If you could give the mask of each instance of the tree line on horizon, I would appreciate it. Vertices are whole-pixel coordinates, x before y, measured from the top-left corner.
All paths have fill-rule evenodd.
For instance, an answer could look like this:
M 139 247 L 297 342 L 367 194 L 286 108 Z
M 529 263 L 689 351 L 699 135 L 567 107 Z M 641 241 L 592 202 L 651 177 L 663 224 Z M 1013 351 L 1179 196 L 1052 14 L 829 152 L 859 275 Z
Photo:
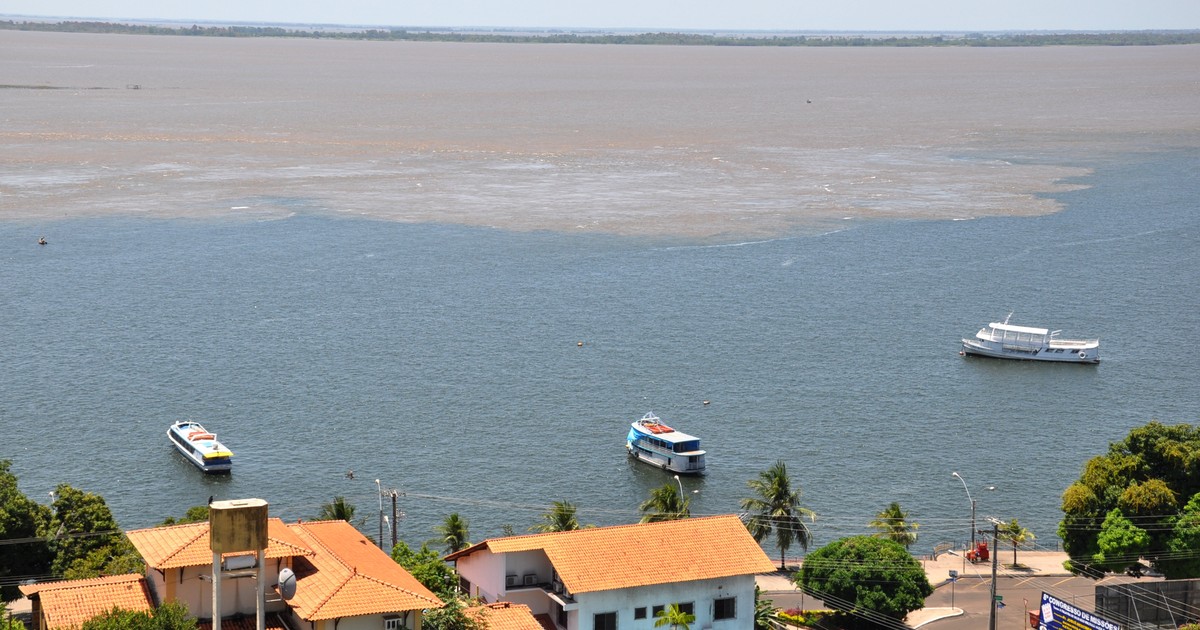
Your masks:
M 0 21 L 0 30 L 219 37 L 274 37 L 390 41 L 425 41 L 479 43 L 547 43 L 570 44 L 794 47 L 799 46 L 834 47 L 987 47 L 1183 45 L 1200 43 L 1200 30 L 1154 30 L 1095 32 L 1001 32 L 993 33 L 973 32 L 962 35 L 899 35 L 881 34 L 873 35 L 817 34 L 795 35 L 763 34 L 711 34 L 687 32 L 607 33 L 581 33 L 533 29 L 529 32 L 483 32 L 462 30 L 397 28 L 307 28 L 300 26 L 199 25 L 175 26 L 98 21 L 8 21 Z

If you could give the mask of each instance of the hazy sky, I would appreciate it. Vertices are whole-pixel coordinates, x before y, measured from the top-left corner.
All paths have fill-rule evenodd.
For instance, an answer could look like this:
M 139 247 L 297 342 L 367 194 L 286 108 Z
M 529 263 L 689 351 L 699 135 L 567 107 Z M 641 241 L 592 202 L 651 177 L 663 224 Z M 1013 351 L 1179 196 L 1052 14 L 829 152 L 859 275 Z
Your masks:
M 675 0 L 150 0 L 3 0 L 0 12 L 9 15 L 73 17 L 414 26 L 582 27 L 612 28 L 890 31 L 1101 30 L 1200 29 L 1200 0 Z

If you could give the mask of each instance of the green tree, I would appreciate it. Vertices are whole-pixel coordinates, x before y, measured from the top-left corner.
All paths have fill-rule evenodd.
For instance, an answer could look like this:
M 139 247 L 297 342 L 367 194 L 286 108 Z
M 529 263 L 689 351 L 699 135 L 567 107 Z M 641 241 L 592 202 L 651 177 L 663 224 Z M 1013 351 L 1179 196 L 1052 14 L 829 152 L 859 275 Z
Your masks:
M 898 502 L 892 502 L 889 506 L 875 516 L 877 517 L 869 523 L 869 527 L 879 530 L 876 536 L 892 540 L 908 548 L 917 541 L 918 535 L 916 531 L 919 527 L 918 523 L 908 520 L 909 513 L 903 510 Z
M 465 610 L 466 606 L 464 601 L 456 596 L 446 601 L 445 606 L 427 612 L 423 618 L 422 623 L 423 630 L 486 630 L 484 626 L 477 617 L 466 614 Z
M 177 519 L 173 517 L 167 517 L 159 526 L 168 526 L 172 525 L 205 522 L 209 520 L 209 505 L 202 505 L 200 506 L 194 506 L 188 509 L 183 517 Z
M 528 530 L 542 533 L 551 532 L 573 531 L 581 528 L 576 515 L 577 509 L 575 505 L 566 501 L 553 501 L 551 508 L 541 515 L 541 522 L 530 527 Z
M 335 496 L 333 501 L 322 504 L 320 513 L 317 515 L 317 520 L 344 520 L 357 528 L 361 528 L 365 523 L 365 517 L 355 520 L 356 507 L 342 496 Z
M 657 613 L 656 616 L 655 627 L 669 626 L 673 630 L 689 630 L 691 624 L 695 622 L 695 615 L 684 611 L 678 605 L 673 603 Z
M 1107 454 L 1092 458 L 1085 465 L 1079 479 L 1064 491 L 1062 499 L 1063 518 L 1057 531 L 1069 556 L 1071 569 L 1097 575 L 1106 569 L 1094 565 L 1093 558 L 1101 552 L 1099 539 L 1103 530 L 1102 524 L 1114 508 L 1148 534 L 1150 540 L 1144 554 L 1165 576 L 1170 569 L 1176 578 L 1200 577 L 1200 563 L 1175 563 L 1170 547 L 1172 539 L 1179 540 L 1174 530 L 1176 526 L 1187 528 L 1187 521 L 1181 518 L 1185 509 L 1179 501 L 1195 496 L 1200 489 L 1200 429 L 1190 424 L 1165 425 L 1155 421 L 1134 429 L 1122 441 L 1110 444 Z
M 449 601 L 457 596 L 456 574 L 451 566 L 447 564 L 437 552 L 424 545 L 419 550 L 415 551 L 404 542 L 400 540 L 392 551 L 392 558 L 422 584 L 433 592 L 444 601 Z
M 106 565 L 110 556 L 121 555 L 121 542 L 124 537 L 103 498 L 96 494 L 82 491 L 61 483 L 54 492 L 53 515 L 46 531 L 50 534 L 50 546 L 55 555 L 51 568 L 52 572 L 75 579 L 99 576 L 104 570 L 101 565 Z
M 676 484 L 668 483 L 660 487 L 652 489 L 649 497 L 639 505 L 639 510 L 643 512 L 642 523 L 649 523 L 676 520 L 690 517 L 690 498 L 685 498 L 680 495 Z
M 50 571 L 53 555 L 44 538 L 44 532 L 52 516 L 50 509 L 29 499 L 19 490 L 16 476 L 10 470 L 12 462 L 6 459 L 0 461 L 0 541 L 4 541 L 0 546 L 0 601 L 11 601 L 21 596 L 16 583 L 28 576 L 46 576 Z
M 792 490 L 790 478 L 787 473 L 786 465 L 781 459 L 765 471 L 759 473 L 759 478 L 750 480 L 747 485 L 757 495 L 741 500 L 741 508 L 748 512 L 747 529 L 758 543 L 773 533 L 780 552 L 780 569 L 785 569 L 786 551 L 795 543 L 806 551 L 812 539 L 811 532 L 803 519 L 815 520 L 815 514 L 800 504 L 800 489 Z
M 440 542 L 444 544 L 448 553 L 452 553 L 469 546 L 469 523 L 456 512 L 447 516 L 442 524 L 434 527 L 440 538 Z
M 1035 535 L 1029 530 L 1019 524 L 1018 519 L 1014 518 L 1009 522 L 999 527 L 997 531 L 999 540 L 1004 540 L 1011 543 L 1013 550 L 1013 565 L 1017 565 L 1017 554 L 1018 546 L 1035 539 Z
M 150 613 L 143 611 L 131 611 L 115 608 L 84 622 L 80 630 L 197 630 L 197 620 L 189 615 L 187 608 L 182 604 L 174 602 L 166 602 Z
M 15 618 L 11 618 L 4 601 L 0 599 L 0 630 L 26 630 L 24 623 L 20 620 Z
M 891 540 L 869 536 L 853 536 L 838 540 L 807 555 L 800 570 L 792 579 L 802 588 L 820 598 L 830 607 L 883 627 L 894 627 L 912 611 L 924 607 L 924 601 L 933 591 L 923 568 L 901 544 Z
M 1166 552 L 1157 558 L 1157 568 L 1169 579 L 1173 579 L 1177 576 L 1200 575 L 1200 558 L 1195 551 L 1200 548 L 1200 493 L 1192 496 L 1179 516 L 1171 522 L 1172 532 L 1166 543 Z
M 1092 557 L 1091 566 L 1108 571 L 1119 572 L 1136 563 L 1149 547 L 1150 537 L 1146 531 L 1134 525 L 1117 507 L 1109 512 L 1102 525 L 1097 540 L 1098 551 Z

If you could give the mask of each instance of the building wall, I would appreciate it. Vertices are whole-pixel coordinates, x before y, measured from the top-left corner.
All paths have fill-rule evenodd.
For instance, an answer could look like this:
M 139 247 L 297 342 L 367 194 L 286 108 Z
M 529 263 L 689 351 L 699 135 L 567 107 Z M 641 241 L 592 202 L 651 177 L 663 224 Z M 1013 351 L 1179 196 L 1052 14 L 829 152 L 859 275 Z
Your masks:
M 152 569 L 147 572 L 148 583 L 156 603 L 174 600 L 186 606 L 191 614 L 198 618 L 208 619 L 212 617 L 212 566 L 167 569 L 162 572 Z M 235 579 L 224 577 L 221 581 L 221 617 L 229 617 L 236 614 L 255 615 L 257 610 L 257 580 L 249 577 Z M 270 613 L 283 611 L 287 606 L 272 590 L 278 583 L 278 574 L 283 562 L 267 559 L 265 569 L 266 582 L 264 592 L 267 601 L 266 612 Z
M 654 630 L 656 620 L 653 616 L 653 607 L 680 603 L 693 602 L 695 621 L 691 626 L 694 630 L 751 630 L 753 624 L 755 576 L 749 575 L 709 580 L 667 584 L 609 591 L 577 594 L 578 609 L 569 613 L 569 630 L 592 630 L 596 614 L 616 612 L 618 630 Z M 714 622 L 714 600 L 735 597 L 735 618 Z M 634 620 L 634 610 L 639 607 L 646 607 L 646 618 Z

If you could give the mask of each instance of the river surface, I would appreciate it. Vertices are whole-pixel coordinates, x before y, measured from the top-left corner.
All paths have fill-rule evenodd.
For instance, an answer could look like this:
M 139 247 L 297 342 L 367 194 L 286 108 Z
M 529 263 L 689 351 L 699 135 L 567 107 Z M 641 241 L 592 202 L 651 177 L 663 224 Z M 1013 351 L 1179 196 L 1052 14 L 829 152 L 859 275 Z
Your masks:
M 1199 406 L 1200 177 L 1197 113 L 1164 103 L 1141 123 L 1121 105 L 1107 130 L 1094 118 L 1077 120 L 1070 135 L 1055 125 L 922 145 L 919 140 L 979 124 L 966 114 L 902 129 L 862 117 L 863 138 L 827 130 L 812 136 L 818 160 L 782 127 L 771 145 L 773 120 L 686 109 L 651 140 L 636 135 L 656 126 L 641 117 L 607 143 L 591 108 L 610 93 L 580 93 L 549 50 L 584 56 L 595 81 L 610 88 L 650 60 L 664 76 L 712 80 L 691 56 L 718 55 L 718 76 L 760 56 L 816 67 L 827 51 L 656 50 L 441 46 L 449 61 L 509 54 L 510 75 L 490 76 L 491 112 L 521 102 L 498 118 L 528 125 L 448 125 L 405 133 L 345 124 L 336 94 L 271 118 L 235 90 L 218 98 L 219 73 L 196 53 L 255 47 L 253 61 L 300 70 L 288 50 L 429 52 L 430 48 L 358 42 L 251 42 L 2 32 L 0 43 L 24 55 L 6 89 L 0 187 L 0 458 L 11 459 L 23 491 L 41 501 L 60 482 L 103 495 L 123 528 L 147 527 L 215 498 L 263 497 L 276 517 L 312 519 L 336 495 L 354 503 L 369 535 L 392 506 L 376 490 L 398 490 L 399 538 L 419 545 L 451 511 L 469 520 L 472 540 L 527 530 L 553 499 L 577 503 L 582 522 L 603 525 L 637 521 L 639 502 L 673 477 L 625 458 L 627 423 L 650 411 L 703 441 L 709 474 L 683 481 L 696 515 L 737 512 L 748 481 L 781 458 L 813 511 L 816 545 L 858 532 L 892 500 L 921 522 L 919 550 L 970 537 L 970 494 L 983 518 L 1019 519 L 1045 545 L 1054 546 L 1060 496 L 1087 460 L 1147 421 L 1196 422 Z M 959 339 L 1013 312 L 1012 322 L 1103 340 L 1100 366 L 1048 365 L 960 357 Z M 165 428 L 179 418 L 201 421 L 236 452 L 233 475 L 205 478 L 170 448 Z M 198 60 L 172 84 L 121 76 L 113 67 L 163 72 L 137 55 L 144 46 L 161 48 L 165 66 Z M 633 109 L 681 102 L 679 93 L 633 80 Z M 931 77 L 957 63 L 1002 63 L 893 51 Z M 1063 66 L 1082 66 L 1085 52 L 1129 64 L 1164 51 L 1060 51 Z M 540 100 L 531 63 L 542 63 L 559 86 Z M 68 80 L 58 74 L 91 48 L 93 67 Z M 785 101 L 762 75 L 756 85 L 767 108 Z M 410 69 L 412 82 L 444 86 L 445 76 Z M 841 59 L 839 68 L 871 77 L 879 68 Z M 377 113 L 397 78 L 384 72 Z M 313 82 L 344 80 L 317 64 Z M 52 88 L 34 88 L 39 68 Z

